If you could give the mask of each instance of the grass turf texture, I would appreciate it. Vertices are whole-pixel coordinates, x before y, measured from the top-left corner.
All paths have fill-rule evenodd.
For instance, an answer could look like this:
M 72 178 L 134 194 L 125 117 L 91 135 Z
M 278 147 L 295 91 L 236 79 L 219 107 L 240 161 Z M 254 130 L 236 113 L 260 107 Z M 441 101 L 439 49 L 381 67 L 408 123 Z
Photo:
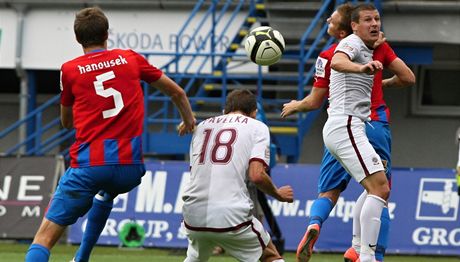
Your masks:
M 128 249 L 126 248 L 120 249 L 116 247 L 96 246 L 91 257 L 91 262 L 124 262 L 128 261 L 137 262 L 162 262 L 183 261 L 185 257 L 185 250 L 155 249 L 151 248 L 141 249 Z M 29 245 L 9 242 L 0 242 L 0 262 L 20 262 L 24 261 L 24 257 Z M 413 256 L 387 256 L 384 261 L 389 262 L 449 262 L 460 261 L 460 257 L 443 257 Z M 50 259 L 51 262 L 67 262 L 71 260 L 78 246 L 60 244 L 53 249 Z M 343 261 L 341 254 L 321 254 L 315 253 L 310 262 L 320 262 Z M 220 256 L 214 256 L 209 260 L 212 262 L 226 262 L 235 261 L 234 259 L 225 255 Z M 295 254 L 288 251 L 284 256 L 286 262 L 295 262 Z

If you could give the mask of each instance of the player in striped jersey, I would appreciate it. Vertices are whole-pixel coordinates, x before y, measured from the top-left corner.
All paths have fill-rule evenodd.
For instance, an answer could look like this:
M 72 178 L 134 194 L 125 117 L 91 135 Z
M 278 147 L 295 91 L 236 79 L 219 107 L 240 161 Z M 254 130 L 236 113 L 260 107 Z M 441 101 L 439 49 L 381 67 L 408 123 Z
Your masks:
M 140 85 L 141 80 L 146 81 L 170 97 L 180 112 L 183 121 L 178 134 L 183 135 L 192 131 L 195 123 L 189 102 L 183 89 L 156 68 L 148 63 L 145 58 L 131 50 L 107 50 L 108 30 L 109 26 L 107 18 L 99 8 L 84 8 L 76 14 L 74 29 L 77 41 L 82 45 L 85 54 L 63 64 L 61 68 L 61 123 L 66 128 L 76 127 L 75 143 L 70 147 L 71 166 L 61 179 L 40 227 L 26 256 L 26 262 L 40 262 L 49 260 L 50 251 L 67 227 L 89 211 L 87 225 L 80 248 L 75 257 L 74 261 L 89 261 L 89 255 L 105 224 L 113 205 L 113 199 L 119 194 L 128 192 L 139 184 L 145 172 L 143 161 L 141 136 L 143 131 L 144 105 L 143 91 Z
M 253 216 L 251 211 L 254 204 L 250 198 L 246 183 L 247 179 L 251 181 L 262 191 L 272 196 L 279 201 L 288 202 L 293 202 L 293 192 L 291 186 L 284 186 L 277 188 L 272 182 L 265 170 L 269 167 L 270 153 L 269 144 L 270 140 L 268 127 L 263 123 L 255 119 L 257 106 L 255 97 L 249 90 L 235 90 L 228 95 L 223 115 L 212 117 L 201 122 L 194 132 L 190 149 L 190 181 L 186 187 L 183 196 L 184 203 L 183 207 L 184 225 L 189 241 L 186 262 L 208 261 L 213 248 L 216 244 L 225 249 L 226 253 L 241 261 L 251 262 L 260 261 L 283 261 L 260 221 Z

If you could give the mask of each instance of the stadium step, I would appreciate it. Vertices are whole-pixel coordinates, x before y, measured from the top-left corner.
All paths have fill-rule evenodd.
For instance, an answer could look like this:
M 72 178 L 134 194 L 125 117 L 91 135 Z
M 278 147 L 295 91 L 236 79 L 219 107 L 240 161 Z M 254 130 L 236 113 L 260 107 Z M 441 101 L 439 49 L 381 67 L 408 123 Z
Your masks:
M 298 91 L 298 87 L 297 85 L 279 84 L 274 85 L 272 84 L 265 84 L 261 87 L 263 91 L 275 91 L 292 92 L 296 92 Z M 229 84 L 226 86 L 227 90 L 243 89 L 247 89 L 253 91 L 257 90 L 257 85 L 253 84 Z M 204 86 L 204 87 L 206 91 L 222 90 L 223 87 L 222 84 L 208 84 Z M 309 85 L 304 87 L 304 92 L 309 92 L 313 86 Z

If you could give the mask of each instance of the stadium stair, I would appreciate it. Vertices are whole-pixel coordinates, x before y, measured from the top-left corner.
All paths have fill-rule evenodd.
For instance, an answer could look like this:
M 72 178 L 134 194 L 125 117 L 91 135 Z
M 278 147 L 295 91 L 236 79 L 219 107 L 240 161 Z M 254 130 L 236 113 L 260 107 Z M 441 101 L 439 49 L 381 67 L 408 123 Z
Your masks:
M 330 45 L 334 39 L 327 36 L 325 21 L 335 6 L 344 1 L 322 0 L 309 1 L 245 0 L 214 0 L 210 1 L 198 0 L 177 36 L 178 38 L 186 32 L 194 32 L 189 43 L 182 47 L 177 46 L 174 53 L 144 53 L 148 59 L 152 56 L 171 56 L 171 61 L 160 68 L 184 88 L 191 102 L 198 121 L 221 112 L 224 106 L 226 94 L 233 89 L 247 88 L 255 92 L 266 113 L 267 123 L 281 154 L 288 163 L 298 162 L 303 139 L 320 110 L 307 113 L 301 113 L 287 119 L 281 119 L 280 114 L 283 104 L 293 99 L 302 99 L 311 88 L 315 59 L 321 50 Z M 144 152 L 153 156 L 183 159 L 189 152 L 189 144 L 191 136 L 179 137 L 176 128 L 180 121 L 179 114 L 168 97 L 143 83 L 146 113 L 143 140 Z M 27 116 L 0 132 L 0 140 L 15 131 L 23 124 L 28 125 L 27 138 L 3 153 L 7 155 L 16 154 L 39 155 L 54 153 L 67 154 L 75 132 L 61 128 L 58 116 L 47 122 L 43 121 L 43 112 L 59 103 L 59 94 L 39 107 L 30 111 Z M 282 59 L 277 64 L 264 68 L 260 67 L 253 73 L 237 72 L 238 67 L 251 63 L 244 54 L 243 42 L 250 29 L 259 25 L 267 25 L 279 30 L 285 38 L 286 48 Z M 231 40 L 224 52 L 219 52 L 213 48 L 222 42 L 225 36 Z M 202 37 L 202 43 L 193 50 L 192 45 L 193 39 Z M 238 26 L 236 18 L 242 14 L 246 17 Z M 228 31 L 236 26 L 239 28 L 233 36 Z
M 179 76 L 175 78 L 185 88 L 189 95 L 198 120 L 202 120 L 208 117 L 218 114 L 223 108 L 226 94 L 231 90 L 244 88 L 253 90 L 257 95 L 264 108 L 273 139 L 278 146 L 280 154 L 286 157 L 286 162 L 297 162 L 299 156 L 303 138 L 319 111 L 308 114 L 301 114 L 283 120 L 280 116 L 282 105 L 294 98 L 301 98 L 308 93 L 311 88 L 312 69 L 316 57 L 321 49 L 328 44 L 328 39 L 323 38 L 325 30 L 322 30 L 322 36 L 317 40 L 326 19 L 329 14 L 327 12 L 334 7 L 334 1 L 315 2 L 301 1 L 287 3 L 282 1 L 256 1 L 254 7 L 249 9 L 248 15 L 233 38 L 225 53 L 216 64 L 209 75 L 203 74 L 194 75 L 184 82 L 184 76 Z M 282 60 L 275 65 L 264 69 L 260 68 L 257 73 L 235 73 L 228 70 L 235 64 L 250 63 L 243 53 L 243 41 L 251 28 L 259 25 L 268 25 L 279 29 L 285 38 L 287 45 Z M 167 142 L 177 136 L 169 128 L 165 130 L 149 134 L 150 148 L 163 151 L 158 154 L 167 154 L 172 153 L 165 148 Z M 175 150 L 181 154 L 188 150 L 189 138 L 175 138 Z M 276 23 L 288 21 L 294 11 L 299 16 L 293 21 L 301 23 L 295 27 L 284 24 L 272 24 L 272 20 Z M 300 46 L 304 46 L 302 54 Z M 298 66 L 302 60 L 303 66 Z M 310 52 L 304 52 L 308 48 Z M 311 18 L 302 17 L 306 15 Z

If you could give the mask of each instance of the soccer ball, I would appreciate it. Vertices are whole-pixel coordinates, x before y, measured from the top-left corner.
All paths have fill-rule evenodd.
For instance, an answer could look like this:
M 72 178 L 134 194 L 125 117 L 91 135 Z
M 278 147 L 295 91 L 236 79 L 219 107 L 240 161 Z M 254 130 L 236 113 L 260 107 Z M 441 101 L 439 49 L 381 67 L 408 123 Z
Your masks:
M 245 47 L 246 53 L 250 60 L 255 63 L 261 65 L 271 65 L 279 61 L 285 48 L 285 44 L 284 39 L 280 32 L 268 26 L 262 26 L 254 29 L 250 32 L 245 42 Z

